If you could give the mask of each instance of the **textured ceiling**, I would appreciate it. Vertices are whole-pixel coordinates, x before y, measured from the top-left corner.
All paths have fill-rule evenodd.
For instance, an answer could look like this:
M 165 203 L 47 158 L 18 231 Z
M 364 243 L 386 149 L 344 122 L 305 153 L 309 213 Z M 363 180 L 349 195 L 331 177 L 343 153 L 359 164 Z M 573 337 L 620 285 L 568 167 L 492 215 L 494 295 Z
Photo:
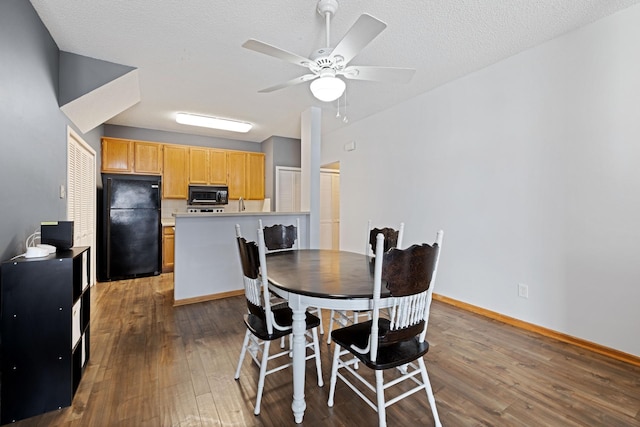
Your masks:
M 30 0 L 61 50 L 138 68 L 140 73 L 141 102 L 111 119 L 112 124 L 261 142 L 272 135 L 300 138 L 300 113 L 312 106 L 323 108 L 322 132 L 328 132 L 345 124 L 336 118 L 336 102 L 327 104 L 314 99 L 306 83 L 269 93 L 257 93 L 262 89 L 307 73 L 307 69 L 240 47 L 247 39 L 254 38 L 305 57 L 325 44 L 324 19 L 316 11 L 316 0 L 73 0 Z M 340 0 L 340 6 L 331 23 L 331 44 L 335 45 L 362 13 L 367 13 L 387 23 L 388 27 L 351 61 L 351 65 L 369 65 L 416 68 L 417 72 L 409 85 L 347 80 L 347 115 L 351 123 L 450 81 L 635 4 L 640 0 L 405 0 L 398 2 L 383 0 Z M 173 119 L 179 110 L 252 122 L 256 125 L 247 135 L 178 125 Z

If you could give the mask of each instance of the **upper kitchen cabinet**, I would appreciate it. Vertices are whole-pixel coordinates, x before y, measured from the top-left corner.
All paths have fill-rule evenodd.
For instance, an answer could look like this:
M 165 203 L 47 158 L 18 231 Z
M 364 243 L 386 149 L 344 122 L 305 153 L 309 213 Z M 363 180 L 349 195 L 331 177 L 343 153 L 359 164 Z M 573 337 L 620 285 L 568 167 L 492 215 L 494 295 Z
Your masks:
M 209 183 L 215 185 L 226 185 L 228 181 L 227 154 L 225 150 L 209 149 Z
M 102 138 L 102 172 L 109 173 L 133 173 L 134 159 L 134 146 L 132 141 L 112 138 Z
M 151 142 L 135 141 L 134 144 L 134 172 L 142 174 L 160 175 L 162 173 L 163 157 L 163 145 L 161 144 Z
M 170 199 L 187 199 L 188 194 L 189 172 L 189 146 L 172 145 L 164 144 L 163 157 L 162 192 L 163 198 Z
M 189 184 L 212 185 L 227 185 L 227 152 L 224 150 L 213 149 L 200 147 L 190 147 L 189 160 Z
M 190 147 L 189 152 L 189 184 L 199 184 L 204 185 L 208 184 L 209 176 L 208 169 L 209 171 L 209 153 L 207 148 L 194 147 Z
M 163 148 L 162 144 L 150 142 L 125 140 L 116 138 L 102 138 L 102 172 L 107 173 L 118 173 L 139 174 L 160 175 L 162 172 L 162 154 Z
M 263 153 L 245 152 L 229 152 L 227 157 L 228 163 L 228 176 L 229 198 L 233 199 L 237 199 L 241 197 L 245 199 L 253 199 L 257 200 L 264 199 L 264 160 L 265 156 Z
M 168 199 L 188 199 L 188 184 L 201 185 L 227 185 L 229 189 L 229 198 L 234 199 L 243 198 L 249 200 L 264 200 L 265 162 L 264 153 L 229 150 L 214 148 L 131 140 L 107 137 L 102 137 L 102 173 L 162 175 L 162 197 Z
M 246 167 L 247 163 L 246 158 L 246 153 L 242 152 L 229 152 L 227 157 L 228 165 L 228 176 L 229 198 L 232 199 L 246 198 Z
M 265 159 L 265 155 L 262 153 L 247 153 L 247 176 L 246 185 L 247 199 L 258 200 L 264 199 L 264 191 L 265 171 L 264 167 Z

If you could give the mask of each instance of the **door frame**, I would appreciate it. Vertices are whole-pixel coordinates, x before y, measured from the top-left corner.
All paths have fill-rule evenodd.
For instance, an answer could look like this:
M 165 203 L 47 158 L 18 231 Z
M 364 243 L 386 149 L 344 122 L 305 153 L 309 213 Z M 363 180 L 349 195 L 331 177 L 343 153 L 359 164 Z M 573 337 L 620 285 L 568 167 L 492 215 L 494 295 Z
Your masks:
M 70 172 L 70 152 L 69 148 L 70 144 L 75 144 L 88 153 L 92 159 L 91 181 L 94 185 L 91 185 L 91 193 L 90 200 L 87 201 L 92 208 L 93 216 L 90 223 L 92 237 L 90 244 L 90 285 L 93 286 L 96 282 L 96 248 L 97 218 L 97 187 L 96 183 L 97 179 L 97 155 L 95 150 L 76 132 L 69 126 L 67 126 L 67 183 L 66 181 L 67 190 L 69 190 Z M 70 214 L 69 201 L 69 194 L 66 194 L 67 202 L 67 220 L 73 220 L 73 218 L 69 218 Z

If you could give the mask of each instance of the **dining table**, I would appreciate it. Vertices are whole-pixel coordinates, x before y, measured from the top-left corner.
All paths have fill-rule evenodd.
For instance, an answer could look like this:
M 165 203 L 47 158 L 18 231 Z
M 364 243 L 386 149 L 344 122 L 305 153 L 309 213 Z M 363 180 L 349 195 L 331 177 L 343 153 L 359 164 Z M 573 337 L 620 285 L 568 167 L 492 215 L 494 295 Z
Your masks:
M 308 307 L 340 310 L 372 310 L 374 258 L 367 255 L 345 251 L 318 249 L 301 249 L 296 250 L 270 253 L 266 256 L 267 274 L 270 290 L 282 298 L 286 299 L 293 313 L 292 337 L 293 379 L 293 397 L 292 408 L 296 424 L 302 422 L 306 407 L 304 391 L 305 383 L 305 351 L 306 311 Z M 382 307 L 386 306 L 383 301 L 390 295 L 383 282 L 381 297 Z

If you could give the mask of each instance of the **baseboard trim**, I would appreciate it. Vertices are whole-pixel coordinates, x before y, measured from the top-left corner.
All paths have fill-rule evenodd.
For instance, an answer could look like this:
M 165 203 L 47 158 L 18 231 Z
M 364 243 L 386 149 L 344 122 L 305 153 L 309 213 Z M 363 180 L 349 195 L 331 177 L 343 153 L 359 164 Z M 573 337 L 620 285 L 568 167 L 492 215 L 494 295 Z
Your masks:
M 625 362 L 635 366 L 640 366 L 640 357 L 607 347 L 546 328 L 517 319 L 492 311 L 460 301 L 441 295 L 433 293 L 433 299 L 501 322 L 531 332 L 592 351 L 619 361 Z
M 226 292 L 201 296 L 190 298 L 175 300 L 173 306 L 179 306 L 197 303 L 215 300 L 236 296 L 240 295 L 244 295 L 244 290 L 235 290 Z

